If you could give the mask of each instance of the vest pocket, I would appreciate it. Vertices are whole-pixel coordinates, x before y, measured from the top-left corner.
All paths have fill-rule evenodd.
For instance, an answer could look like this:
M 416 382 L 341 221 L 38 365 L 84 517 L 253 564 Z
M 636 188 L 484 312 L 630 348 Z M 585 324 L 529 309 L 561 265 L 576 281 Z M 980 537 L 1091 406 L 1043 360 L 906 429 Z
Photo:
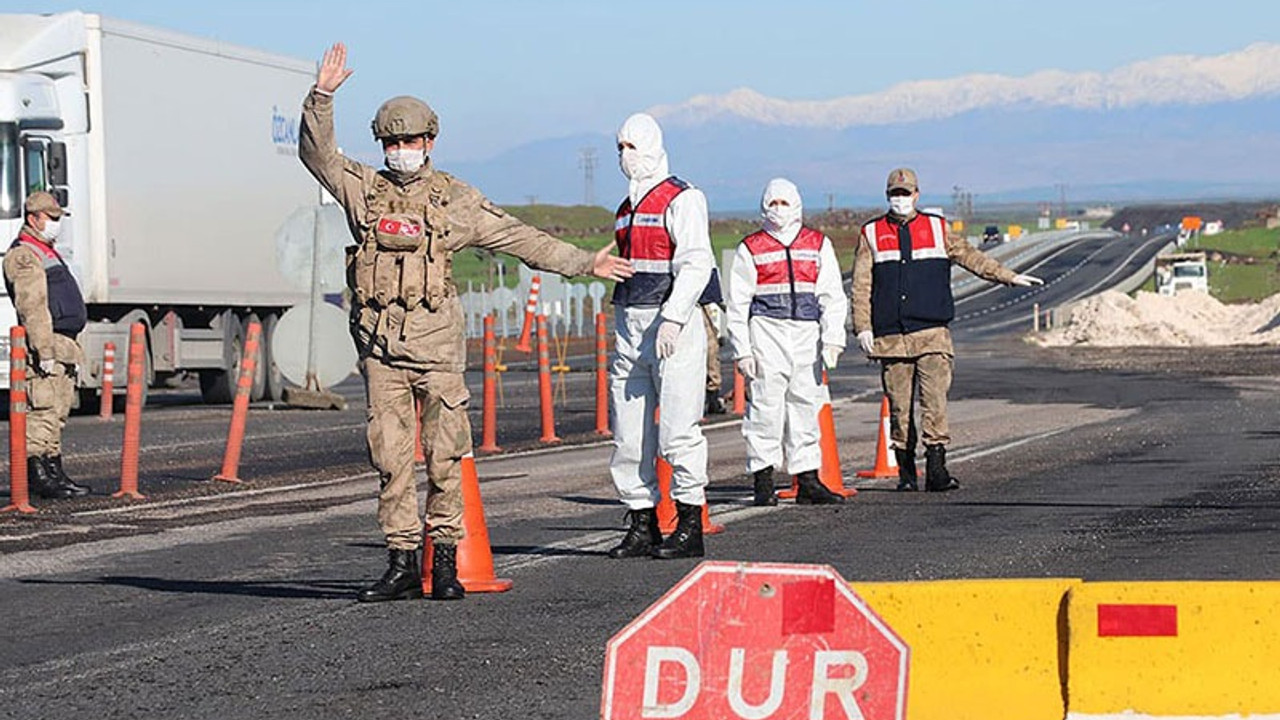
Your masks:
M 373 271 L 372 275 L 373 301 L 379 307 L 388 307 L 392 302 L 400 297 L 402 267 L 405 253 L 375 252 L 373 260 Z

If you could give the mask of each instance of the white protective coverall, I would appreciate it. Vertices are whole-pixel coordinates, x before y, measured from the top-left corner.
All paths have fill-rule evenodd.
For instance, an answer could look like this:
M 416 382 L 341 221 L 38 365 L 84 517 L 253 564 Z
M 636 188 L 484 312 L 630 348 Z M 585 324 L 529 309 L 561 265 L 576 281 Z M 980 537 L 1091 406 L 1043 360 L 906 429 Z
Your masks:
M 829 238 L 823 237 L 819 257 L 819 268 L 815 291 L 821 310 L 820 321 L 782 319 L 750 315 L 750 308 L 757 291 L 757 274 L 753 256 L 744 241 L 737 248 L 727 294 L 727 328 L 735 360 L 754 357 L 756 377 L 750 382 L 750 400 L 742 430 L 747 444 L 748 472 L 782 467 L 784 438 L 788 473 L 793 475 L 821 468 L 819 412 L 830 396 L 822 380 L 821 350 L 836 356 L 846 343 L 845 324 L 848 307 L 836 254 Z M 789 248 L 802 228 L 801 198 L 795 184 L 780 178 L 769 181 L 762 196 L 763 230 Z M 770 203 L 779 198 L 789 203 L 770 212 Z
M 661 307 L 615 307 L 616 351 L 610 370 L 612 424 L 615 446 L 609 470 L 621 500 L 631 510 L 654 508 L 660 499 L 655 463 L 659 451 L 672 467 L 672 499 L 687 505 L 704 505 L 707 480 L 707 446 L 700 428 L 705 392 L 706 341 L 704 324 L 697 303 L 710 277 L 714 263 L 710 242 L 706 195 L 692 186 L 674 197 L 663 218 L 674 245 L 671 268 L 674 278 L 669 296 Z M 652 189 L 670 176 L 660 128 L 651 116 L 639 112 L 626 120 L 617 134 L 618 144 L 629 143 L 636 148 L 620 151 L 620 164 L 629 181 L 628 193 L 633 207 Z M 659 357 L 657 339 L 660 327 L 668 321 L 681 325 L 673 354 L 664 359 Z M 655 410 L 660 407 L 659 424 L 654 423 Z

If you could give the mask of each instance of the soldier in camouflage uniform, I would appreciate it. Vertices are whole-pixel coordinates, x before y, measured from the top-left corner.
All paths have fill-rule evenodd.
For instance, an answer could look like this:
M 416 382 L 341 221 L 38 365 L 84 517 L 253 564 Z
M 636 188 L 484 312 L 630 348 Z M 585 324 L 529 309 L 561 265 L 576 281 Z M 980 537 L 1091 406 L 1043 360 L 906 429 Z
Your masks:
M 21 325 L 25 328 L 29 350 L 27 435 L 28 477 L 33 491 L 44 499 L 64 499 L 88 494 L 90 489 L 71 480 L 62 468 L 61 435 L 72 405 L 75 388 L 74 373 L 86 360 L 75 339 L 86 323 L 86 307 L 77 282 L 55 247 L 63 217 L 67 214 L 49 192 L 38 191 L 30 194 L 25 205 L 25 223 L 3 260 L 4 279 Z
M 389 568 L 382 578 L 357 596 L 363 602 L 421 597 L 419 550 L 424 532 L 417 502 L 414 462 L 415 400 L 423 399 L 422 440 L 427 466 L 426 530 L 433 540 L 432 595 L 435 599 L 461 599 L 465 593 L 456 576 L 456 545 L 463 535 L 460 460 L 473 448 L 466 408 L 470 396 L 463 377 L 465 362 L 464 317 L 451 272 L 451 254 L 469 246 L 511 253 L 533 267 L 569 276 L 592 274 L 600 278 L 621 279 L 631 276 L 630 262 L 611 255 L 612 245 L 593 255 L 519 222 L 467 184 L 433 168 L 427 158 L 438 132 L 438 117 L 424 102 L 410 97 L 395 97 L 379 107 L 372 124 L 373 134 L 383 145 L 387 168 L 379 170 L 344 157 L 337 149 L 333 126 L 333 94 L 353 71 L 346 67 L 346 48 L 338 43 L 325 53 L 315 86 L 303 104 L 299 158 L 344 209 L 356 245 L 347 248 L 348 283 L 353 295 L 351 327 L 368 396 L 368 444 L 372 463 L 382 476 L 378 516 L 389 550 Z
M 890 405 L 890 437 L 899 469 L 898 491 L 918 490 L 912 405 L 918 397 L 921 405 L 921 432 L 926 451 L 926 491 L 958 490 L 959 484 L 945 466 L 946 445 L 950 442 L 946 406 L 955 355 L 948 325 L 955 315 L 950 276 L 953 262 L 987 281 L 1025 287 L 1044 283 L 1037 277 L 1018 274 L 971 246 L 964 238 L 949 234 L 945 217 L 917 210 L 919 191 L 916 173 L 906 167 L 891 171 L 885 188 L 890 211 L 865 223 L 856 245 L 852 289 L 853 322 L 858 341 L 865 354 L 881 361 L 883 386 Z

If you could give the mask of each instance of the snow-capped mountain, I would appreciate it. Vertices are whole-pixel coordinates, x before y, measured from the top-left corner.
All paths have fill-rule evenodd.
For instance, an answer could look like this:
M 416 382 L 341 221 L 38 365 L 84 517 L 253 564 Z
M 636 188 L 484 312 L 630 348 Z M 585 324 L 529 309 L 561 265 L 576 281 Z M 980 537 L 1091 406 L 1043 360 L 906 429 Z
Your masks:
M 1236 52 L 1208 57 L 1183 55 L 1162 57 L 1135 63 L 1107 73 L 1070 73 L 1051 69 L 1020 78 L 991 74 L 968 75 L 952 79 L 906 82 L 876 93 L 816 101 L 799 101 L 770 98 L 746 87 L 723 95 L 699 95 L 679 104 L 655 106 L 649 112 L 671 125 L 690 126 L 718 120 L 735 119 L 770 125 L 840 129 L 869 125 L 884 125 L 940 119 L 982 109 L 1063 108 L 1081 110 L 1105 110 L 1168 105 L 1204 105 L 1280 94 L 1280 44 L 1256 43 Z
M 753 208 L 767 179 L 783 175 L 797 182 L 809 206 L 881 204 L 884 178 L 892 167 L 908 164 L 920 172 L 922 191 L 929 203 L 946 204 L 955 185 L 988 200 L 1054 200 L 1057 185 L 1069 185 L 1072 197 L 1116 201 L 1170 197 L 1280 196 L 1280 44 L 1262 43 L 1214 57 L 1169 56 L 1136 63 L 1105 73 L 1071 73 L 1049 70 L 1018 78 L 988 75 L 905 83 L 878 93 L 820 101 L 787 101 L 744 90 L 651 109 L 664 126 L 672 170 L 705 189 L 714 211 Z M 520 202 L 534 194 L 543 202 L 578 203 L 584 196 L 578 150 L 592 145 L 601 161 L 594 191 L 599 203 L 611 207 L 626 185 L 613 166 L 613 136 L 608 131 L 529 143 L 486 161 L 453 167 L 500 202 Z

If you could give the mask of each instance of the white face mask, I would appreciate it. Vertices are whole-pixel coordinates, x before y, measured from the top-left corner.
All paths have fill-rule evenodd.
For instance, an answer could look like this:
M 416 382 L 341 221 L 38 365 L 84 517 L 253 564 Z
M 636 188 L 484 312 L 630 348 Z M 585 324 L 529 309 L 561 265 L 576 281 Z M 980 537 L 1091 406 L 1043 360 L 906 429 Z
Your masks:
M 791 205 L 785 205 L 780 203 L 769 206 L 765 211 L 764 216 L 767 229 L 780 231 L 800 222 L 802 209 Z
M 394 171 L 406 173 L 415 173 L 424 165 L 426 156 L 425 149 L 414 149 L 398 147 L 385 151 L 385 161 L 388 168 Z
M 44 228 L 40 233 L 45 240 L 51 243 L 57 240 L 60 234 L 61 230 L 60 220 L 56 220 L 52 218 L 46 218 Z
M 637 150 L 632 148 L 624 148 L 619 154 L 619 165 L 622 172 L 628 180 L 646 178 L 655 172 L 654 163 L 647 162 L 647 158 Z
M 898 216 L 905 217 L 911 214 L 914 209 L 914 200 L 913 196 L 892 196 L 888 199 L 891 212 Z

